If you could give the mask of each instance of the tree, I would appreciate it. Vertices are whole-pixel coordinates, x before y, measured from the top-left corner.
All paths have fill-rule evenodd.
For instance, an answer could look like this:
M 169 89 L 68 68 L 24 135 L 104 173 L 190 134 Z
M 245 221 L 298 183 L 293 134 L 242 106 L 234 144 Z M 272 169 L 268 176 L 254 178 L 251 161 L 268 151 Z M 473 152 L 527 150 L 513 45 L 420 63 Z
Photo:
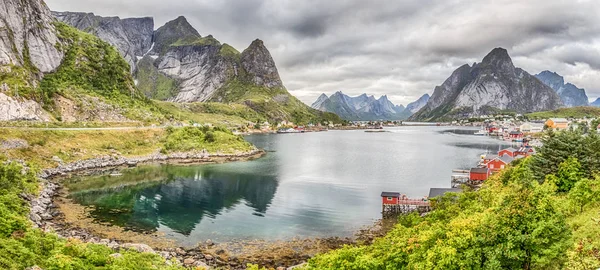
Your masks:
M 568 195 L 569 200 L 575 204 L 575 206 L 579 208 L 579 212 L 583 212 L 584 206 L 592 203 L 597 201 L 600 195 L 598 191 L 597 184 L 598 180 L 594 181 L 587 179 L 582 179 L 576 182 L 572 189 L 570 191 Z
M 557 179 L 557 183 L 558 191 L 565 192 L 569 192 L 573 187 L 582 177 L 581 169 L 581 165 L 578 160 L 574 157 L 569 157 L 568 159 L 559 165 L 557 175 L 556 173 Z

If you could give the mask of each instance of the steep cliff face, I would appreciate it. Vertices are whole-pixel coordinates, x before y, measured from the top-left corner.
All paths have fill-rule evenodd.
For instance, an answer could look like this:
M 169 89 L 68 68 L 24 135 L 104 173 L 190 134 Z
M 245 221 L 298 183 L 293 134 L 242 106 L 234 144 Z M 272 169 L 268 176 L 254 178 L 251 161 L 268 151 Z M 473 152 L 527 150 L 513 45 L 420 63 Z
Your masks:
M 60 64 L 64 55 L 62 51 L 55 45 L 60 44 L 54 25 L 52 24 L 53 20 L 51 13 L 43 1 L 3 0 L 3 4 L 0 7 L 0 65 L 26 66 L 32 68 L 31 71 L 37 73 L 39 72 L 44 73 L 54 71 Z
M 147 110 L 149 105 L 133 86 L 133 81 L 127 63 L 111 45 L 92 35 L 87 34 L 56 20 L 42 0 L 5 0 L 0 8 L 0 115 L 0 121 L 12 121 L 17 120 L 40 121 L 64 120 L 69 121 L 109 121 L 117 119 L 130 120 L 121 113 L 137 119 L 148 119 L 144 116 L 155 116 L 152 112 Z
M 554 89 L 561 99 L 565 106 L 569 107 L 584 106 L 588 106 L 589 101 L 584 89 L 579 88 L 574 85 L 570 83 L 565 83 L 563 77 L 556 73 L 546 70 L 534 76 L 545 84 Z
M 118 17 L 105 17 L 97 16 L 92 13 L 70 12 L 52 12 L 55 18 L 80 30 L 88 32 L 97 36 L 115 47 L 129 64 L 132 72 L 135 70 L 137 61 L 145 55 L 149 51 L 152 46 L 152 41 L 154 30 L 154 21 L 151 17 L 121 19 Z
M 406 107 L 406 109 L 411 115 L 417 112 L 426 105 L 429 100 L 430 97 L 429 94 L 425 94 L 422 96 L 417 100 L 408 104 Z
M 425 106 L 411 117 L 412 120 L 432 120 L 471 117 L 487 114 L 492 114 L 504 110 L 513 111 L 521 113 L 556 109 L 562 106 L 560 99 L 554 90 L 523 70 L 514 66 L 506 50 L 501 48 L 496 48 L 485 57 L 481 63 L 477 63 L 472 66 L 464 65 L 460 67 L 440 86 L 436 87 L 433 94 Z

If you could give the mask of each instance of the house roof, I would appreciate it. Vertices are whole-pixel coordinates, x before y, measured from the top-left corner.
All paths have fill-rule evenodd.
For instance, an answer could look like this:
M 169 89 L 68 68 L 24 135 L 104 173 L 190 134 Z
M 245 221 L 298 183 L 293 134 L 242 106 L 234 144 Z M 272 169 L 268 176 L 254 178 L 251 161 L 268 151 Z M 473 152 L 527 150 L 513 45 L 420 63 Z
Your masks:
M 456 193 L 463 191 L 459 188 L 430 188 L 429 195 L 428 197 L 430 198 L 434 198 L 438 196 L 444 195 L 445 193 L 452 192 L 458 192 Z
M 490 170 L 486 167 L 482 167 L 480 168 L 471 168 L 470 171 L 472 173 L 482 173 L 487 174 L 489 171 Z
M 514 159 L 514 158 L 507 155 L 502 155 L 504 156 L 497 158 L 499 159 L 505 163 L 506 164 L 510 164 Z
M 512 147 L 508 147 L 510 148 L 503 149 L 500 151 L 505 151 L 506 150 L 510 152 L 515 152 L 518 150 Z
M 522 132 L 518 131 L 511 131 L 509 134 L 513 135 L 522 134 Z
M 498 155 L 490 154 L 486 154 L 484 157 L 485 160 L 490 160 L 494 159 L 498 157 Z
M 398 192 L 382 192 L 381 195 L 381 197 L 400 197 L 400 193 Z
M 568 123 L 568 120 L 564 118 L 552 118 L 548 119 L 551 120 L 555 123 Z

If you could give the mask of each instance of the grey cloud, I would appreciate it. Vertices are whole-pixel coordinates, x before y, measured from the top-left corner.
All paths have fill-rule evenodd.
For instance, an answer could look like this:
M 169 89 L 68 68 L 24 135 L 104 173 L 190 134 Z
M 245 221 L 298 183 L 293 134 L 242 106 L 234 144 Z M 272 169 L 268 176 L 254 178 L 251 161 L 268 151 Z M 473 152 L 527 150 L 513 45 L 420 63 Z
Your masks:
M 352 94 L 367 92 L 376 96 L 387 94 L 395 102 L 405 104 L 438 86 L 460 65 L 480 60 L 494 47 L 505 47 L 513 58 L 515 64 L 532 73 L 547 69 L 561 73 L 567 79 L 588 91 L 588 96 L 596 98 L 600 93 L 600 39 L 600 1 L 586 0 L 493 0 L 375 0 L 371 1 L 353 0 L 308 1 L 286 0 L 184 0 L 172 1 L 150 0 L 105 0 L 101 2 L 90 0 L 47 0 L 47 4 L 54 10 L 88 11 L 104 16 L 117 15 L 121 17 L 154 16 L 157 27 L 180 15 L 186 16 L 202 35 L 210 34 L 242 51 L 256 38 L 262 39 L 273 55 L 285 84 L 292 93 L 309 105 L 322 92 L 330 94 L 339 90 Z

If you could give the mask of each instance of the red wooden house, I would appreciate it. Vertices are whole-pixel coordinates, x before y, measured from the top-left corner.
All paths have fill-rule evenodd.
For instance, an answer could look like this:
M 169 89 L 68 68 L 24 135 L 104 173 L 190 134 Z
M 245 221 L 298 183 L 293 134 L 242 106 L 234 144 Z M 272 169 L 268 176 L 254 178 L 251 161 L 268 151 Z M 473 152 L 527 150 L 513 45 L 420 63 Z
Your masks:
M 487 179 L 491 174 L 491 170 L 487 167 L 482 167 L 480 168 L 471 168 L 470 171 L 470 180 L 473 181 L 482 181 L 487 180 Z
M 487 154 L 482 157 L 483 164 L 485 164 L 489 162 L 498 157 L 498 155 L 488 154 Z
M 512 139 L 522 139 L 524 135 L 522 132 L 518 131 L 512 131 L 509 133 L 509 137 Z
M 400 195 L 400 193 L 396 192 L 381 192 L 382 202 L 384 205 L 389 204 L 397 205 Z
M 521 147 L 515 152 L 515 156 L 522 156 L 526 157 L 532 155 L 536 153 L 534 148 L 530 147 Z
M 486 166 L 488 168 L 493 172 L 496 172 L 502 170 L 514 160 L 514 158 L 507 155 L 503 155 L 505 156 L 498 157 L 487 163 Z
M 515 154 L 518 150 L 516 149 L 511 147 L 502 150 L 498 152 L 498 156 L 500 156 L 507 155 L 511 157 L 515 157 L 517 155 Z

